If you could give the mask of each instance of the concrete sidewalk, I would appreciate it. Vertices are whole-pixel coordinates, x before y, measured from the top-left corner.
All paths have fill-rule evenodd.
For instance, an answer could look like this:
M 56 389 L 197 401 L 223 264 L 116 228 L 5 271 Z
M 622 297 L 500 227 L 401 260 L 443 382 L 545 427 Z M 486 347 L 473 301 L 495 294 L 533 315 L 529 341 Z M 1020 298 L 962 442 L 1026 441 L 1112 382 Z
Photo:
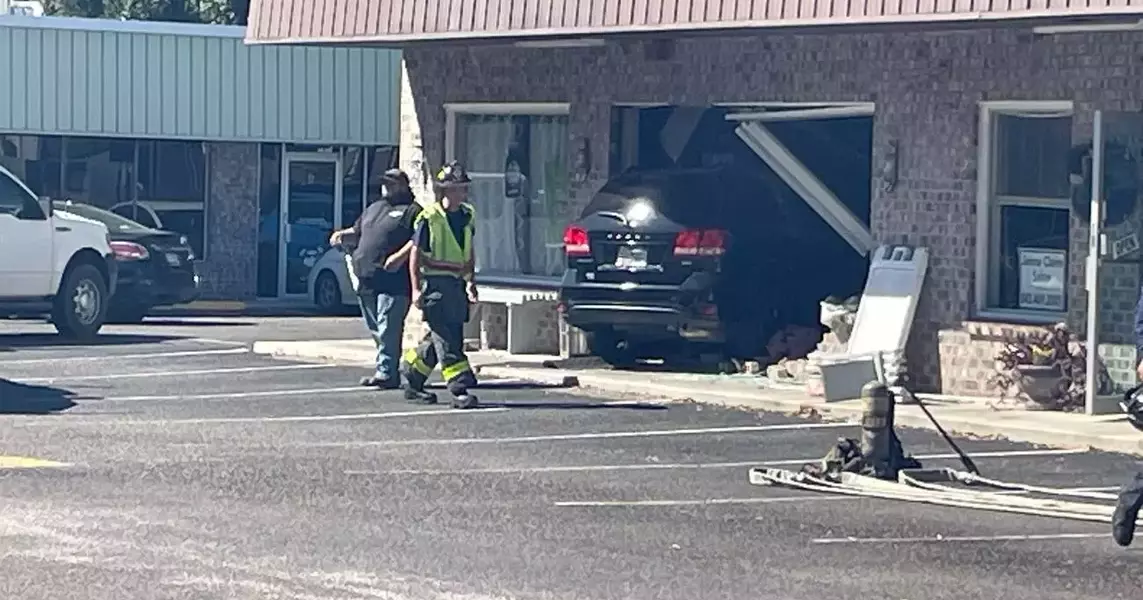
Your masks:
M 603 369 L 557 369 L 544 367 L 542 363 L 559 357 L 510 355 L 502 352 L 470 352 L 470 362 L 479 366 L 481 373 L 492 377 L 521 379 L 554 385 L 564 382 L 567 377 L 574 376 L 585 393 L 613 398 L 617 396 L 647 398 L 663 401 L 694 402 L 750 410 L 819 415 L 824 419 L 856 421 L 861 413 L 861 401 L 828 402 L 788 386 L 770 384 L 765 378 L 743 375 L 710 375 L 675 373 L 618 371 Z M 946 431 L 972 437 L 993 437 L 1063 448 L 1091 448 L 1114 452 L 1143 455 L 1143 436 L 1133 430 L 1120 415 L 1089 417 L 1081 414 L 1016 410 L 1002 411 L 988 407 L 983 399 L 979 402 L 927 401 L 926 405 Z M 319 340 L 313 341 L 255 342 L 253 352 L 291 359 L 359 364 L 372 362 L 375 350 L 370 340 Z M 897 408 L 897 423 L 904 426 L 935 429 L 918 406 L 900 404 Z

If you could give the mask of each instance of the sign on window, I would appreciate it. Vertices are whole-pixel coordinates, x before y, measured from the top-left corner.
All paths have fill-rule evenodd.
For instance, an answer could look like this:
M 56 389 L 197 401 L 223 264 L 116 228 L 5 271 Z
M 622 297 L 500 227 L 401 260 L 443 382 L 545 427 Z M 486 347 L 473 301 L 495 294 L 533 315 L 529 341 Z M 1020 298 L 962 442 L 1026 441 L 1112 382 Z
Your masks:
M 1026 248 L 1018 248 L 1019 267 L 1019 307 L 1025 309 L 1056 311 L 1065 311 L 1066 296 L 1067 251 L 1058 249 Z

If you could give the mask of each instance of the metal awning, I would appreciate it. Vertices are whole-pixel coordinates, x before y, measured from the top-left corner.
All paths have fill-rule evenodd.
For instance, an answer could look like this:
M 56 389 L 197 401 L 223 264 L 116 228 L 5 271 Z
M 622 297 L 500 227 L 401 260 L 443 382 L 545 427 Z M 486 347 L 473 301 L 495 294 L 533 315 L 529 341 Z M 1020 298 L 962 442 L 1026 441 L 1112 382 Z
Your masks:
M 981 0 L 936 3 L 931 0 L 820 2 L 813 0 L 682 0 L 668 2 L 649 0 L 251 0 L 247 43 L 331 43 L 364 42 L 393 45 L 478 39 L 510 41 L 528 40 L 580 45 L 602 43 L 601 37 L 620 34 L 683 33 L 771 28 L 807 28 L 833 26 L 919 25 L 962 25 L 1017 20 L 1055 23 L 1095 18 L 1120 20 L 1143 15 L 1143 0 L 1063 0 L 1048 5 L 1041 0 L 1014 0 L 1004 3 Z

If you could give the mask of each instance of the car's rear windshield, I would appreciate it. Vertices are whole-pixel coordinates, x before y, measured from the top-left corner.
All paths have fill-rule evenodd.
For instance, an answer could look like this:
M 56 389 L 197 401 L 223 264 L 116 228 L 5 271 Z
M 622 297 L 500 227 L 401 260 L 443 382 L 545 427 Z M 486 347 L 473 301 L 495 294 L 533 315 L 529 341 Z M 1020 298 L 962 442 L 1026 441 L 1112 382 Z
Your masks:
M 676 223 L 689 227 L 718 226 L 726 194 L 737 192 L 717 185 L 715 176 L 705 172 L 697 173 L 682 172 L 678 174 L 627 174 L 607 183 L 593 198 L 584 211 L 584 215 L 603 211 L 624 212 L 633 202 L 648 200 L 657 211 Z
M 112 232 L 141 232 L 149 230 L 144 225 L 116 214 L 88 204 L 58 202 L 53 205 L 55 210 L 65 211 L 89 219 L 102 223 Z

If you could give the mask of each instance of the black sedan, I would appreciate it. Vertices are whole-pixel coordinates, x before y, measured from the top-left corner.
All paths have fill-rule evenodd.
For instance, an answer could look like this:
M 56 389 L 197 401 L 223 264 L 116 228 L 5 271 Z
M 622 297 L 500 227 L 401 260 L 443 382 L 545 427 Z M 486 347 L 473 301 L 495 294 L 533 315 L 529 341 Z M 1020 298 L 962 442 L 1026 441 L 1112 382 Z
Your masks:
M 185 236 L 174 232 L 151 229 L 139 223 L 92 205 L 67 201 L 54 203 L 54 210 L 67 212 L 103 223 L 109 231 L 110 244 L 119 265 L 118 286 L 109 306 L 108 321 L 121 323 L 140 322 L 155 306 L 166 306 L 194 301 L 199 295 L 199 279 L 194 265 L 195 256 Z

